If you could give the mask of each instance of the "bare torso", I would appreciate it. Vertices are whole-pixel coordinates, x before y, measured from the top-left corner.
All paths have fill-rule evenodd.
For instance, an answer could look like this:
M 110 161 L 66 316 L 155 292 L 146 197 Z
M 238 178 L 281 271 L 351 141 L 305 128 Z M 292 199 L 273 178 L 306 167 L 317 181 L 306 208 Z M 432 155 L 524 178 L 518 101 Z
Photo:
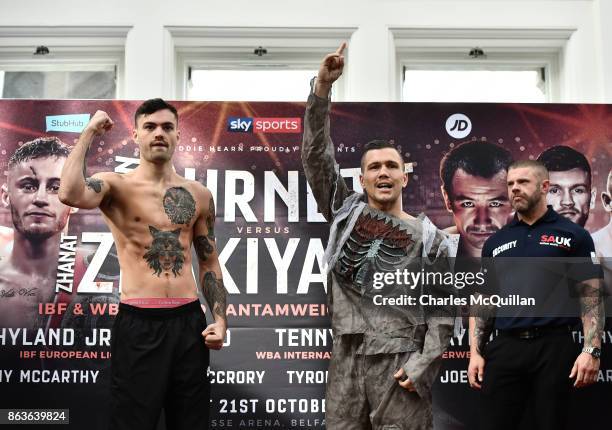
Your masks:
M 8 261 L 0 263 L 0 327 L 7 327 L 40 328 L 44 325 L 38 309 L 39 303 L 46 303 L 51 302 L 55 293 L 55 277 L 48 276 L 44 273 L 25 274 L 19 271 Z
M 121 272 L 122 300 L 134 298 L 169 297 L 197 298 L 195 279 L 192 272 L 192 261 L 191 248 L 193 237 L 194 224 L 199 217 L 207 213 L 209 200 L 206 189 L 197 182 L 187 180 L 175 174 L 170 180 L 157 183 L 139 178 L 133 172 L 123 175 L 112 173 L 103 174 L 104 180 L 110 185 L 110 191 L 100 206 L 105 220 L 111 231 L 116 245 Z

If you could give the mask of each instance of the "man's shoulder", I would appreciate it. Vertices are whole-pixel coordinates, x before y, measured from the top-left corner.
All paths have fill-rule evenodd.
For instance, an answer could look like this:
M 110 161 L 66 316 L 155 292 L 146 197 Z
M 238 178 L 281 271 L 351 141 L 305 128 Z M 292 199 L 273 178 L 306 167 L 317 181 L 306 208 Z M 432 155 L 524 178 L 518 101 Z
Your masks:
M 123 174 L 115 172 L 109 171 L 104 171 L 102 172 L 94 173 L 86 180 L 88 184 L 92 185 L 98 182 L 99 186 L 103 184 L 101 183 L 105 183 L 109 186 L 108 190 L 110 191 L 122 188 L 124 186 L 129 186 L 126 180 L 127 174 Z
M 505 241 L 509 237 L 507 236 L 512 234 L 512 224 L 510 223 L 504 226 L 497 231 L 493 234 L 484 242 L 482 251 L 482 255 L 484 256 L 491 252 L 492 248 L 494 248 L 498 244 Z
M 18 271 L 15 268 L 7 258 L 0 261 L 0 287 L 13 287 L 18 286 L 23 279 L 23 275 Z
M 612 247 L 612 225 L 609 224 L 604 227 L 596 231 L 591 235 L 593 240 L 596 244 L 603 245 L 607 245 Z
M 210 211 L 215 212 L 213 195 L 207 187 L 201 183 L 195 180 L 186 179 L 181 177 L 181 180 L 172 187 L 181 187 L 190 194 L 196 206 L 199 207 L 198 212 L 204 216 L 208 216 Z
M 121 181 L 125 179 L 128 175 L 129 174 L 125 174 L 109 171 L 102 171 L 91 175 L 92 179 L 93 178 L 110 181 Z
M 397 217 L 400 219 L 405 222 L 412 223 L 414 223 L 419 222 L 419 218 L 412 215 L 404 211 L 402 211 L 402 213 L 400 217 Z
M 444 231 L 442 232 L 449 234 L 459 234 L 459 231 L 456 225 L 452 225 L 441 230 Z
M 185 179 L 183 177 L 183 181 L 181 181 L 180 185 L 186 188 L 200 198 L 211 198 L 212 194 L 210 190 L 204 185 L 198 181 L 195 180 Z
M 600 240 L 604 240 L 606 237 L 607 231 L 606 231 L 609 226 L 607 226 L 605 227 L 600 229 L 592 233 L 592 237 L 595 241 Z

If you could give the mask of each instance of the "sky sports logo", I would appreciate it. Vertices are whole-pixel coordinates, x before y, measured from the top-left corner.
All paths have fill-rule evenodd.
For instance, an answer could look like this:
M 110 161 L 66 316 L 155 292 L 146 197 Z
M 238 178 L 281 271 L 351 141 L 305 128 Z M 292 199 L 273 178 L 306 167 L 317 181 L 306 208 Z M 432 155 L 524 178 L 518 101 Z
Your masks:
M 231 132 L 254 133 L 302 133 L 301 118 L 260 118 L 238 117 L 229 117 L 227 124 L 227 131 Z

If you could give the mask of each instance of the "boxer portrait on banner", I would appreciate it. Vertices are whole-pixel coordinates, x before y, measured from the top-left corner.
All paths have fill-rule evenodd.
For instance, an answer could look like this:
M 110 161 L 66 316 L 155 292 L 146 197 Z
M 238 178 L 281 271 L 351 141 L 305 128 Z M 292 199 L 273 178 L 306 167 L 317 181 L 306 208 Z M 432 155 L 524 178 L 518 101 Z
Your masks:
M 568 146 L 559 145 L 548 148 L 539 155 L 537 160 L 543 163 L 549 172 L 550 186 L 547 196 L 547 203 L 551 205 L 556 212 L 583 227 L 586 225 L 590 211 L 593 207 L 596 198 L 596 188 L 592 186 L 592 174 L 589 162 L 582 153 Z
M 99 208 L 114 238 L 121 272 L 121 303 L 113 326 L 111 348 L 111 429 L 155 429 L 163 407 L 168 427 L 174 429 L 208 429 L 210 387 L 206 372 L 209 361 L 209 349 L 221 349 L 227 330 L 226 309 L 227 293 L 223 284 L 215 238 L 215 205 L 210 191 L 200 183 L 179 176 L 171 163 L 180 135 L 177 109 L 160 99 L 151 99 L 142 103 L 135 112 L 133 138 L 138 146 L 140 157 L 139 167 L 128 173 L 102 172 L 86 177 L 87 152 L 93 140 L 113 128 L 113 120 L 104 111 L 97 111 L 87 124 L 64 166 L 59 194 L 61 201 L 72 206 L 89 209 Z M 198 259 L 200 285 L 214 322 L 208 325 L 198 299 L 196 281 L 192 274 L 192 244 Z
M 11 251 L 3 257 L 0 263 L 0 327 L 45 328 L 47 318 L 38 312 L 39 303 L 53 302 L 56 296 L 56 278 L 60 248 L 61 236 L 66 230 L 70 214 L 76 210 L 60 202 L 58 198 L 61 172 L 70 150 L 57 137 L 41 137 L 25 143 L 18 148 L 8 161 L 7 182 L 0 187 L 2 205 L 10 211 L 13 229 Z
M 452 148 L 442 159 L 440 165 L 441 190 L 447 210 L 453 214 L 454 225 L 444 230 L 449 233 L 460 235 L 457 257 L 480 257 L 483 245 L 488 238 L 505 225 L 512 210 L 506 191 L 506 180 L 507 170 L 512 161 L 512 156 L 506 149 L 488 142 L 468 142 Z
M 330 134 L 330 93 L 333 83 L 341 76 L 344 66 L 344 42 L 338 50 L 324 58 L 308 99 L 304 122 L 302 161 L 306 177 L 315 197 L 320 211 L 331 225 L 325 257 L 328 273 L 328 301 L 332 320 L 333 346 L 326 389 L 326 426 L 329 430 L 360 429 L 432 429 L 431 388 L 440 366 L 440 357 L 449 345 L 454 323 L 454 307 L 443 307 L 434 315 L 418 306 L 377 306 L 372 297 L 376 292 L 393 291 L 401 286 L 395 284 L 387 285 L 378 290 L 374 282 L 376 277 L 400 269 L 420 270 L 429 266 L 447 269 L 456 250 L 448 235 L 439 230 L 425 216 L 413 217 L 404 211 L 402 205 L 402 190 L 409 185 L 403 158 L 394 145 L 384 140 L 372 140 L 363 147 L 360 178 L 363 194 L 348 190 L 334 156 L 335 150 Z

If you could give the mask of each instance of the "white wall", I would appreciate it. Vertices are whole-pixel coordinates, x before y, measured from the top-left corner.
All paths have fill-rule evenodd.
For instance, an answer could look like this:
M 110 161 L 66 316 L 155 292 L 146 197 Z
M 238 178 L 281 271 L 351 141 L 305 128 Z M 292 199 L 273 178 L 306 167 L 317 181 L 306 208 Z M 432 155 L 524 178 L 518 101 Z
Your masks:
M 125 50 L 125 82 L 123 98 L 142 99 L 157 96 L 173 96 L 174 63 L 171 36 L 163 26 L 206 26 L 329 27 L 353 26 L 357 28 L 350 41 L 350 63 L 347 72 L 347 99 L 354 101 L 396 101 L 395 49 L 389 31 L 389 27 L 479 28 L 571 28 L 576 30 L 564 49 L 561 65 L 562 89 L 560 102 L 612 102 L 612 0 L 341 0 L 282 1 L 278 0 L 234 0 L 230 1 L 178 0 L 173 2 L 158 0 L 108 0 L 96 3 L 79 0 L 21 0 L 17 2 L 1 2 L 0 26 L 45 26 L 124 25 L 132 26 L 127 38 Z
M 612 103 L 612 0 L 597 0 L 595 5 L 598 22 L 597 28 L 599 35 L 596 42 L 595 49 L 600 55 L 602 75 L 602 95 L 603 93 L 602 102 Z

